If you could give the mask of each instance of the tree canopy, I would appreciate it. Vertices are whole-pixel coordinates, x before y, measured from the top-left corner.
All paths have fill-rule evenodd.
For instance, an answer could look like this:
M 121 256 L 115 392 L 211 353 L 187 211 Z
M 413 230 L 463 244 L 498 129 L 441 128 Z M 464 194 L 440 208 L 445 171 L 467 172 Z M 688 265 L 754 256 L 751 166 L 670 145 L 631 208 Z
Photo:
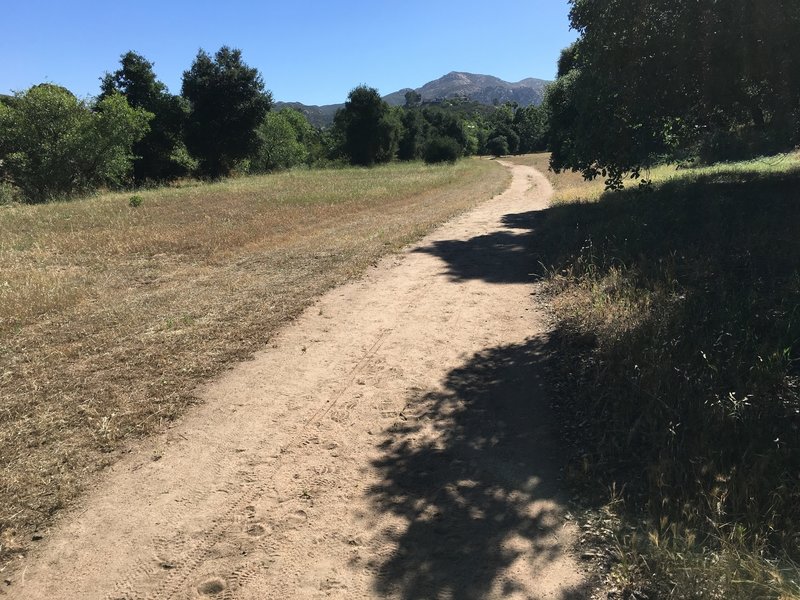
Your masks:
M 260 141 L 256 129 L 262 122 L 272 103 L 271 94 L 265 90 L 263 81 L 257 69 L 250 67 L 243 62 L 241 51 L 224 46 L 212 57 L 203 50 L 199 51 L 192 66 L 183 76 L 182 94 L 190 102 L 190 111 L 186 128 L 186 144 L 189 150 L 200 162 L 201 173 L 213 177 L 228 175 L 238 162 L 257 153 Z
M 338 129 L 342 135 L 344 153 L 353 164 L 367 166 L 391 160 L 397 152 L 401 129 L 400 119 L 391 108 L 380 96 L 377 89 L 362 85 L 355 88 L 350 92 L 344 107 L 337 112 L 334 127 Z
M 56 198 L 64 198 L 88 191 L 100 185 L 122 183 L 129 173 L 132 155 L 131 148 L 147 131 L 152 114 L 140 108 L 131 108 L 123 96 L 115 93 L 99 101 L 94 110 L 63 87 L 50 84 L 40 84 L 23 93 L 16 94 L 13 103 L 0 103 L 0 137 L 3 141 L 0 158 L 1 174 L 18 187 L 28 202 L 42 202 Z
M 800 46 L 795 39 L 800 27 L 800 3 L 788 0 L 571 0 L 570 24 L 581 34 L 575 45 L 564 52 L 559 61 L 559 77 L 545 97 L 550 119 L 553 167 L 580 170 L 588 178 L 604 176 L 611 187 L 619 186 L 626 173 L 636 174 L 663 155 L 696 157 L 706 161 L 738 158 L 787 149 L 800 141 Z
M 156 79 L 153 69 L 153 64 L 137 53 L 130 51 L 121 56 L 119 69 L 112 73 L 107 73 L 102 79 L 100 101 L 116 93 L 122 94 L 133 108 L 141 108 L 153 114 L 150 130 L 132 149 L 136 157 L 133 164 L 133 176 L 138 183 L 150 180 L 162 181 L 185 175 L 188 167 L 180 158 L 184 154 L 182 140 L 183 128 L 186 117 L 186 108 L 180 98 L 170 94 L 164 84 Z
M 309 147 L 314 130 L 304 115 L 293 109 L 287 108 L 280 111 L 267 113 L 264 120 L 257 130 L 261 144 L 258 154 L 254 161 L 255 170 L 271 171 L 293 167 L 307 162 L 310 154 Z

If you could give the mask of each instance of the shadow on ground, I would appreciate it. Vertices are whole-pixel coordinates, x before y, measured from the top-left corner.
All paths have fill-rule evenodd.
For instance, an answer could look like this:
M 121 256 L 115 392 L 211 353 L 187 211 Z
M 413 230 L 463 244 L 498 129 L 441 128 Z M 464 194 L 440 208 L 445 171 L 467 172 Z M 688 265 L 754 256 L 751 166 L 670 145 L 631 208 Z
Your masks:
M 505 229 L 500 230 L 466 240 L 442 240 L 415 251 L 439 256 L 447 265 L 447 274 L 455 281 L 479 279 L 492 283 L 509 284 L 531 282 L 539 277 L 532 272 L 537 262 L 532 260 L 532 250 L 536 233 L 544 218 L 545 211 L 531 211 L 522 213 L 505 215 L 502 220 Z
M 547 588 L 542 578 L 549 577 L 557 586 L 564 581 L 578 581 L 573 562 L 562 562 L 566 549 L 559 544 L 557 534 L 561 527 L 557 483 L 561 461 L 550 434 L 555 428 L 540 375 L 551 342 L 545 337 L 483 350 L 448 375 L 441 391 L 421 392 L 410 397 L 400 423 L 385 433 L 381 444 L 382 458 L 373 464 L 382 475 L 381 483 L 369 490 L 379 509 L 403 517 L 409 525 L 395 534 L 397 550 L 381 564 L 374 565 L 379 573 L 377 590 L 381 595 L 396 594 L 405 599 L 434 598 L 539 597 Z M 540 210 L 503 216 L 503 228 L 468 240 L 443 240 L 418 250 L 441 258 L 452 281 L 476 279 L 499 284 L 515 284 L 535 281 L 534 240 L 544 215 Z M 565 584 L 558 593 L 546 597 L 574 600 L 589 597 L 588 587 L 568 588 Z
M 496 347 L 477 353 L 465 365 L 448 373 L 443 390 L 410 397 L 400 423 L 386 432 L 380 446 L 384 456 L 374 464 L 383 480 L 369 491 L 380 510 L 404 517 L 410 524 L 395 536 L 397 551 L 382 564 L 375 565 L 379 575 L 377 590 L 380 594 L 397 593 L 403 598 L 484 598 L 490 595 L 536 597 L 537 589 L 531 590 L 519 583 L 535 581 L 548 568 L 551 576 L 559 577 L 557 562 L 565 552 L 555 537 L 561 525 L 555 486 L 559 471 L 557 448 L 550 439 L 551 419 L 538 372 L 549 347 L 546 339 L 533 338 L 522 344 Z M 571 600 L 588 597 L 587 588 L 578 587 L 551 597 Z M 566 578 L 575 578 L 573 563 L 567 563 Z M 534 556 L 533 562 L 522 562 L 524 556 Z M 508 577 L 509 568 L 520 577 Z

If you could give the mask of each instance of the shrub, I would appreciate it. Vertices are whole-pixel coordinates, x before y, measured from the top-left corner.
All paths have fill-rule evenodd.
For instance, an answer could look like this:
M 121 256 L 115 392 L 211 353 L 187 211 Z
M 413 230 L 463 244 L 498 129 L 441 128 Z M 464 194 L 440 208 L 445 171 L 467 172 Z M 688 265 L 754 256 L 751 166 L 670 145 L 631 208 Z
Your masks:
M 101 186 L 120 184 L 130 172 L 132 161 L 131 146 L 146 133 L 151 114 L 141 109 L 132 109 L 122 95 L 114 94 L 98 102 L 94 110 L 66 89 L 52 84 L 40 84 L 17 96 L 12 106 L 0 104 L 0 137 L 3 141 L 2 167 L 5 175 L 20 191 L 24 200 L 30 203 L 42 202 L 56 198 L 66 198 Z
M 487 141 L 487 149 L 489 153 L 496 157 L 500 157 L 509 153 L 509 146 L 507 138 L 504 136 L 496 136 Z
M 461 149 L 457 141 L 449 137 L 435 137 L 429 141 L 426 145 L 424 153 L 424 161 L 429 164 L 447 162 L 454 163 L 461 155 Z
M 6 183 L 0 182 L 0 206 L 11 204 L 18 200 L 17 193 L 13 186 Z

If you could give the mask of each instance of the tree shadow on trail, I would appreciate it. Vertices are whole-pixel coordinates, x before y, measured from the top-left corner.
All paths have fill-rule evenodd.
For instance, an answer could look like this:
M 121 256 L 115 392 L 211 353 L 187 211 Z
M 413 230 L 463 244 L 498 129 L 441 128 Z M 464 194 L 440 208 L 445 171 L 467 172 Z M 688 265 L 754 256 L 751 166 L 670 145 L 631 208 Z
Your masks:
M 529 211 L 521 213 L 506 215 L 501 219 L 505 228 L 487 234 L 476 236 L 468 240 L 442 240 L 425 247 L 417 248 L 416 252 L 431 254 L 440 258 L 447 264 L 447 274 L 455 281 L 478 279 L 493 283 L 509 284 L 531 282 L 538 277 L 531 272 L 534 264 L 531 260 L 536 232 L 544 218 L 545 211 Z
M 484 598 L 488 595 L 536 597 L 541 580 L 530 590 L 523 584 L 538 580 L 548 568 L 555 570 L 549 576 L 579 580 L 568 561 L 565 574 L 555 564 L 566 551 L 556 538 L 562 527 L 556 490 L 559 467 L 556 448 L 548 434 L 552 429 L 548 406 L 538 372 L 548 351 L 546 339 L 531 339 L 524 343 L 493 348 L 476 353 L 467 363 L 449 373 L 442 390 L 411 396 L 397 423 L 385 432 L 380 447 L 383 456 L 374 463 L 383 480 L 368 490 L 379 510 L 404 518 L 406 527 L 393 535 L 397 550 L 376 567 L 378 574 L 376 590 L 381 595 L 396 594 L 405 599 L 436 598 Z M 587 588 L 579 586 L 550 597 L 573 600 L 589 597 Z

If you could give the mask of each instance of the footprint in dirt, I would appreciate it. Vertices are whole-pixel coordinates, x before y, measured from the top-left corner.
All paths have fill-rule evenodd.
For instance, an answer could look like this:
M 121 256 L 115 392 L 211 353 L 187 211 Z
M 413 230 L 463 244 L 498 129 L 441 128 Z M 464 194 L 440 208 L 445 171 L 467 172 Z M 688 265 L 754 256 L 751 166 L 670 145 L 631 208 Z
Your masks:
M 197 589 L 200 594 L 204 596 L 215 596 L 223 592 L 226 587 L 224 579 L 214 577 L 206 580 L 199 585 L 198 585 Z

